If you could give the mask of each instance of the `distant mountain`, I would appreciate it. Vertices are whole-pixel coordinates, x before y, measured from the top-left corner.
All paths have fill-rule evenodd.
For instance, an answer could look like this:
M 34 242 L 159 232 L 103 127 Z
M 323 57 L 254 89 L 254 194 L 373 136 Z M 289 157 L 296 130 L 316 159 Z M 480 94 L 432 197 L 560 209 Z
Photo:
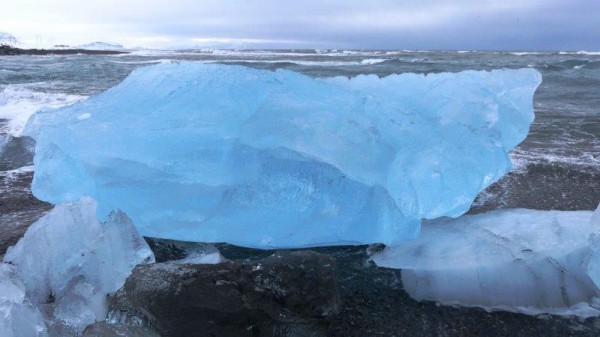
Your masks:
M 11 34 L 4 32 L 0 32 L 0 45 L 5 45 L 14 46 L 18 44 L 19 44 L 19 40 L 14 36 Z
M 94 50 L 120 50 L 125 49 L 122 45 L 118 44 L 113 44 L 102 42 L 95 42 L 91 43 L 77 46 L 75 47 L 81 49 Z

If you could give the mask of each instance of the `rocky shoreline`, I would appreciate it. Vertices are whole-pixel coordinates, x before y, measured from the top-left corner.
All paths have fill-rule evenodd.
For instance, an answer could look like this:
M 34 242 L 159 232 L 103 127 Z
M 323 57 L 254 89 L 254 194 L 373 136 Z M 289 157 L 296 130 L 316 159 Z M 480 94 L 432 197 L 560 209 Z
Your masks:
M 418 302 L 410 298 L 403 289 L 399 270 L 378 267 L 368 260 L 370 250 L 382 248 L 378 246 L 350 246 L 315 248 L 308 250 L 291 250 L 280 252 L 250 249 L 224 244 L 214 245 L 228 262 L 222 264 L 206 266 L 172 264 L 172 260 L 184 259 L 191 251 L 202 249 L 207 245 L 146 238 L 159 261 L 154 265 L 136 268 L 124 287 L 148 278 L 150 270 L 168 271 L 170 284 L 188 287 L 188 291 L 205 307 L 213 306 L 207 311 L 190 311 L 185 297 L 172 296 L 168 310 L 154 312 L 152 320 L 168 322 L 175 313 L 204 326 L 215 326 L 213 317 L 238 317 L 231 303 L 244 307 L 246 317 L 255 329 L 246 330 L 248 336 L 497 336 L 595 336 L 600 330 L 600 318 L 579 319 L 542 315 L 537 317 L 507 312 L 488 312 L 482 309 L 446 306 L 426 301 Z M 32 173 L 25 172 L 8 179 L 4 176 L 3 187 L 15 192 L 0 197 L 0 208 L 3 224 L 17 224 L 21 233 L 51 206 L 35 199 L 29 189 Z M 271 290 L 261 293 L 261 302 L 270 303 L 265 309 L 256 303 L 255 307 L 248 307 L 247 302 L 231 302 L 233 293 L 224 292 L 229 296 L 214 296 L 215 292 L 204 292 L 200 290 L 215 287 L 214 276 L 220 274 L 220 279 L 235 278 L 237 286 L 225 290 L 236 291 L 246 286 L 252 294 L 257 266 L 265 267 L 265 259 L 270 261 L 265 271 L 287 268 L 288 272 L 266 273 L 265 276 L 280 275 L 271 282 L 263 283 L 272 285 Z M 158 288 L 154 291 L 146 288 L 144 295 L 136 297 L 136 302 L 126 302 L 123 288 L 112 298 L 111 309 L 148 312 L 148 307 L 168 298 L 169 291 L 179 289 L 171 286 L 167 291 Z M 129 336 L 181 336 L 181 334 L 153 330 L 152 326 L 137 327 L 100 323 L 89 327 L 84 335 L 114 337 L 125 333 Z M 220 321 L 219 330 L 212 335 L 199 331 L 192 336 L 240 336 L 240 321 L 224 319 Z M 306 280 L 311 284 L 323 285 L 304 288 L 291 307 L 276 290 L 295 284 L 297 289 L 290 292 L 298 294 L 298 285 Z M 279 324 L 275 313 L 294 313 L 284 329 L 271 329 Z M 326 304 L 333 309 L 326 315 L 315 315 L 311 309 L 316 303 Z M 290 260 L 295 257 L 310 257 L 301 269 L 293 269 Z M 7 247 L 18 239 L 16 234 L 7 242 L 4 237 L 0 246 L 0 257 Z M 281 258 L 268 260 L 274 254 L 280 254 Z M 271 327 L 267 329 L 257 329 L 257 325 Z M 334 263 L 321 263 L 328 260 Z
M 379 247 L 355 246 L 319 248 L 307 250 L 275 251 L 254 250 L 222 244 L 217 246 L 228 262 L 216 265 L 186 265 L 165 261 L 136 268 L 124 287 L 113 298 L 110 305 L 112 324 L 98 323 L 88 327 L 84 336 L 115 337 L 119 334 L 175 337 L 184 336 L 430 336 L 595 336 L 600 328 L 600 319 L 592 318 L 584 320 L 547 315 L 533 316 L 507 312 L 488 312 L 483 309 L 447 306 L 428 301 L 418 302 L 412 299 L 403 291 L 399 270 L 379 268 L 368 261 L 368 251 Z M 202 249 L 202 245 L 147 238 L 159 259 L 185 256 L 187 249 Z M 144 321 L 135 329 L 131 326 L 136 316 Z M 261 296 L 261 303 L 257 305 L 256 296 Z M 304 261 L 300 264 L 296 263 L 298 258 Z
M 125 54 L 128 53 L 124 51 L 108 50 L 100 50 L 78 49 L 25 49 L 17 48 L 6 45 L 0 45 L 0 56 L 6 56 L 29 55 L 73 55 L 77 54 L 90 55 L 108 55 Z
M 145 238 L 156 257 L 157 263 L 136 268 L 123 287 L 111 298 L 109 320 L 89 326 L 83 336 L 109 337 L 124 336 L 158 336 L 167 337 L 192 336 L 452 336 L 596 336 L 600 330 L 600 318 L 577 319 L 549 315 L 531 316 L 507 312 L 488 312 L 479 308 L 445 306 L 426 301 L 416 302 L 403 289 L 399 270 L 378 267 L 368 259 L 371 251 L 381 249 L 382 245 L 327 247 L 279 251 L 249 249 L 226 244 L 212 245 Z M 22 139 L 10 141 L 1 160 L 4 165 L 0 172 L 0 224 L 0 259 L 9 246 L 15 244 L 29 226 L 52 207 L 40 201 L 31 194 L 32 169 L 13 169 L 31 161 L 30 145 Z M 216 248 L 226 262 L 213 265 L 186 264 L 184 259 L 194 252 L 206 251 L 207 247 Z M 507 184 L 516 186 L 531 179 L 512 175 Z M 530 174 L 553 178 L 535 166 Z M 564 198 L 556 193 L 548 193 L 557 197 L 546 199 L 558 203 Z M 556 174 L 556 180 L 569 174 Z M 10 154 L 25 153 L 25 157 Z

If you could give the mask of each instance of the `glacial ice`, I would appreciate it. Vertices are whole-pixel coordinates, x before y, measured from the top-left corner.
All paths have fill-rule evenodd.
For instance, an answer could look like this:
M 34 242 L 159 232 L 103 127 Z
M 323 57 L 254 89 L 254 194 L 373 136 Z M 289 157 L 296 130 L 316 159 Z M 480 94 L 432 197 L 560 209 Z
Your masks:
M 13 268 L 12 281 L 17 287 L 5 281 L 4 277 L 0 278 L 0 288 L 11 287 L 15 289 L 5 292 L 16 298 L 11 300 L 16 303 L 25 300 L 33 305 L 28 307 L 32 316 L 39 309 L 44 317 L 42 325 L 48 332 L 50 336 L 79 336 L 88 324 L 105 319 L 107 312 L 107 295 L 114 293 L 122 286 L 134 267 L 140 263 L 154 262 L 154 257 L 152 252 L 126 215 L 121 212 L 113 212 L 107 221 L 102 223 L 98 221 L 95 200 L 85 197 L 78 201 L 57 206 L 51 211 L 28 228 L 23 238 L 14 246 L 9 248 L 0 267 L 0 272 L 8 268 Z M 8 312 L 5 321 L 10 322 L 20 318 Z M 13 310 L 10 305 L 3 302 L 0 306 L 0 311 Z M 15 328 L 28 326 L 26 324 L 13 324 Z M 15 332 L 16 336 L 23 335 Z
M 524 139 L 533 118 L 532 96 L 542 77 L 534 69 L 481 71 L 419 75 L 364 76 L 315 79 L 286 70 L 268 71 L 238 66 L 181 62 L 138 69 L 116 87 L 80 103 L 54 111 L 39 112 L 30 119 L 25 134 L 37 139 L 33 193 L 40 199 L 58 204 L 88 195 L 99 201 L 99 217 L 104 218 L 113 208 L 127 212 L 143 235 L 172 239 L 208 242 L 224 242 L 253 247 L 291 247 L 379 242 L 392 245 L 417 236 L 421 218 L 462 215 L 480 191 L 509 171 L 511 164 L 506 152 Z
M 38 308 L 31 304 L 26 297 L 26 290 L 24 285 L 18 276 L 13 266 L 4 263 L 0 263 L 0 336 L 5 337 L 44 337 L 48 336 L 47 329 L 42 316 Z
M 372 257 L 379 266 L 402 269 L 403 286 L 410 296 L 418 300 L 427 300 L 534 314 L 547 313 L 585 317 L 600 316 L 600 304 L 598 300 L 600 285 L 600 208 L 594 214 L 590 211 L 539 211 L 522 209 L 499 210 L 477 215 L 466 215 L 456 219 L 443 218 L 423 223 L 419 239 L 388 248 Z

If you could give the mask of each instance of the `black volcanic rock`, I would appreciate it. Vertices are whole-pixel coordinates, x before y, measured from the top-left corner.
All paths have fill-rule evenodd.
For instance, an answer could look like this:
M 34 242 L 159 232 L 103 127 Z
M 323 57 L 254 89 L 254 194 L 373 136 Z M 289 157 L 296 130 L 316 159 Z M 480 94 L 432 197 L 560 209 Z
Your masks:
M 0 45 L 0 56 L 28 55 L 72 55 L 76 54 L 95 55 L 106 55 L 123 54 L 128 53 L 123 51 L 107 50 L 99 50 L 77 49 L 25 49 L 17 48 L 6 45 Z
M 574 164 L 545 162 L 541 161 L 537 163 L 531 163 L 522 169 L 511 172 L 489 187 L 479 195 L 469 213 L 480 213 L 503 208 L 523 208 L 541 210 L 561 210 L 565 211 L 580 210 L 594 210 L 598 205 L 600 198 L 600 173 L 593 164 L 587 166 Z
M 331 256 L 310 251 L 286 251 L 275 253 L 264 259 L 252 261 L 231 261 L 213 265 L 176 264 L 171 262 L 137 266 L 124 285 L 114 296 L 109 307 L 109 321 L 135 325 L 141 322 L 164 337 L 223 336 L 326 336 L 330 318 L 340 311 L 334 260 Z
M 16 170 L 14 171 L 0 171 L 0 259 L 4 256 L 6 249 L 10 246 L 15 244 L 22 236 L 30 225 L 44 215 L 45 212 L 52 208 L 52 205 L 39 200 L 32 195 L 31 190 L 31 184 L 34 172 L 26 170 Z
M 131 337 L 162 337 L 150 329 L 144 327 L 140 327 L 130 326 L 115 324 L 115 325 L 104 322 L 97 322 L 87 327 L 83 332 L 82 337 L 124 337 L 122 336 Z
M 191 254 L 209 254 L 218 251 L 213 245 L 204 243 L 181 241 L 145 237 L 145 241 L 153 252 L 155 257 L 155 261 L 158 263 L 170 261 L 179 260 L 186 258 Z

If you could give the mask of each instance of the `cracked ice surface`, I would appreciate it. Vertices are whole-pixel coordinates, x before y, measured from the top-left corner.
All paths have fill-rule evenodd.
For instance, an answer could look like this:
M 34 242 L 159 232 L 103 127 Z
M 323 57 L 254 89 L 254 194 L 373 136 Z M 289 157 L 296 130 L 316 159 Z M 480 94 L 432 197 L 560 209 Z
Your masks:
M 407 292 L 416 300 L 435 300 L 441 302 L 520 312 L 531 314 L 548 313 L 585 317 L 600 316 L 598 298 L 600 282 L 600 238 L 600 211 L 540 211 L 520 209 L 494 211 L 482 214 L 463 216 L 457 219 L 438 219 L 423 224 L 421 235 L 418 239 L 393 247 L 389 247 L 374 256 L 374 261 L 380 266 L 402 269 L 403 284 Z
M 182 62 L 137 69 L 118 86 L 78 104 L 49 112 L 40 112 L 31 119 L 25 133 L 37 139 L 33 194 L 43 200 L 58 204 L 88 195 L 99 201 L 99 215 L 104 218 L 112 209 L 121 209 L 129 215 L 143 235 L 171 239 L 207 242 L 226 242 L 249 247 L 291 247 L 382 242 L 391 245 L 417 236 L 421 218 L 463 215 L 479 192 L 509 171 L 511 164 L 506 152 L 524 139 L 533 118 L 532 97 L 542 78 L 534 69 L 482 71 L 421 75 L 413 74 L 317 79 L 288 71 L 268 71 L 236 66 Z

